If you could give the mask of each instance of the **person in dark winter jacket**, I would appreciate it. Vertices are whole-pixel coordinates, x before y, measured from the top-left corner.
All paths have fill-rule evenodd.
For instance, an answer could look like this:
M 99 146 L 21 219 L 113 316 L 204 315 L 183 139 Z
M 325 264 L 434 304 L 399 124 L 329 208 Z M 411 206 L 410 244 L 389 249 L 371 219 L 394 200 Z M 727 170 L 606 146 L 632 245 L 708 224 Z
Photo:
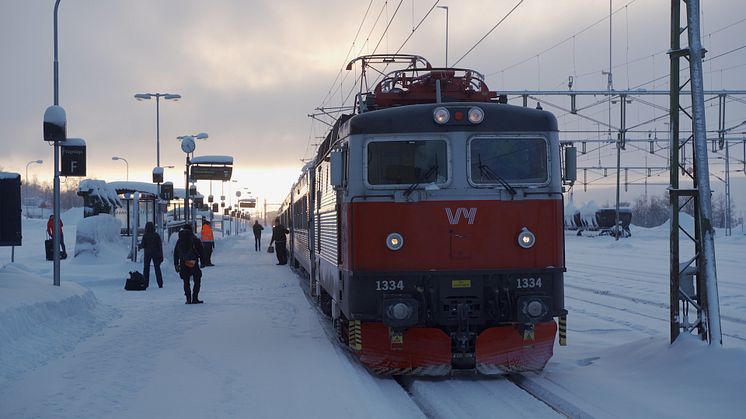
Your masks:
M 263 225 L 259 224 L 258 220 L 255 220 L 255 223 L 252 228 L 253 228 L 253 232 L 255 239 L 255 249 L 256 251 L 260 251 L 261 245 L 261 236 L 263 229 L 264 231 Z
M 195 304 L 204 303 L 197 297 L 200 291 L 202 274 L 199 263 L 203 256 L 203 247 L 201 241 L 196 237 L 192 231 L 191 226 L 187 225 L 179 231 L 179 237 L 174 248 L 173 258 L 175 269 L 179 274 L 184 283 L 184 291 L 186 298 L 186 304 Z M 194 280 L 194 286 L 192 291 L 190 285 L 190 279 Z
M 145 250 L 143 258 L 144 264 L 143 273 L 147 286 L 149 283 L 150 263 L 153 262 L 157 282 L 159 288 L 163 288 L 163 283 L 162 274 L 160 266 L 163 260 L 163 255 L 162 242 L 160 237 L 156 232 L 153 222 L 147 222 L 145 226 L 145 230 L 141 241 L 138 247 Z
M 277 265 L 286 265 L 288 260 L 288 254 L 286 244 L 286 235 L 290 232 L 285 226 L 281 224 L 278 217 L 274 222 L 272 238 L 270 242 L 270 247 L 274 241 L 276 244 L 275 248 L 278 261 Z

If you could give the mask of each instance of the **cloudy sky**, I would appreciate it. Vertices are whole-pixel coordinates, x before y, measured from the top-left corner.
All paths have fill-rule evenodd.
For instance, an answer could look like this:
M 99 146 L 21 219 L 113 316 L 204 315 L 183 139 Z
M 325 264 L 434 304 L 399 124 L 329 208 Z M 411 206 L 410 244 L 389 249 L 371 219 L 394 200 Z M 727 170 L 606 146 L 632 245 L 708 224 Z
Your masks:
M 609 2 L 600 0 L 527 0 L 472 51 L 462 58 L 519 0 L 375 0 L 263 1 L 215 0 L 209 1 L 173 0 L 90 1 L 62 0 L 59 16 L 60 103 L 67 111 L 69 137 L 83 137 L 88 143 L 88 177 L 119 181 L 125 177 L 124 163 L 110 159 L 117 155 L 128 159 L 130 180 L 148 181 L 156 160 L 155 101 L 135 101 L 133 94 L 145 92 L 179 93 L 184 98 L 177 102 L 161 102 L 161 165 L 176 165 L 177 169 L 166 169 L 166 179 L 181 185 L 184 155 L 175 136 L 207 132 L 211 138 L 197 144 L 196 154 L 232 155 L 235 159 L 235 187 L 246 188 L 261 200 L 281 201 L 320 136 L 326 135 L 325 126 L 307 117 L 319 106 L 341 106 L 355 76 L 344 77 L 343 64 L 352 57 L 368 53 L 395 52 L 424 17 L 423 22 L 401 51 L 425 56 L 437 66 L 445 63 L 445 10 L 431 8 L 435 4 L 449 7 L 449 62 L 484 72 L 492 89 L 566 89 L 568 76 L 575 75 L 575 89 L 605 89 L 609 58 Z M 52 180 L 52 148 L 42 141 L 42 115 L 53 100 L 53 62 L 52 0 L 0 0 L 0 123 L 3 128 L 0 169 L 24 173 L 27 161 L 43 159 L 45 164 L 30 166 L 30 177 Z M 612 55 L 615 89 L 644 85 L 648 89 L 667 89 L 667 78 L 645 84 L 666 74 L 670 2 L 661 0 L 614 0 Z M 746 39 L 746 5 L 740 0 L 703 1 L 703 41 L 711 56 L 742 47 Z M 746 49 L 738 50 L 705 64 L 707 88 L 745 89 Z M 727 115 L 730 126 L 746 119 L 744 108 L 734 104 Z M 631 118 L 645 119 L 651 110 L 632 111 Z M 581 123 L 562 117 L 561 127 L 578 127 Z M 731 149 L 737 159 L 743 159 L 740 144 Z M 650 156 L 650 164 L 664 164 L 660 157 Z M 666 130 L 663 124 L 649 129 Z M 710 124 L 717 124 L 717 110 Z M 638 186 L 630 194 L 643 193 Z M 666 97 L 655 102 L 665 106 Z

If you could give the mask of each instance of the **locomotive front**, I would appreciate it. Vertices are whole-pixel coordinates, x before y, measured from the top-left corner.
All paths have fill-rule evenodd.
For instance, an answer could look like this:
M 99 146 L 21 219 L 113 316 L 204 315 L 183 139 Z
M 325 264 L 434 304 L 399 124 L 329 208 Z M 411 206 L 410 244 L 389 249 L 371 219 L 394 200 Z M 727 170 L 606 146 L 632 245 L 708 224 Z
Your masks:
M 493 93 L 473 88 L 475 73 L 468 71 L 459 76 L 450 68 L 407 79 L 400 73 L 378 85 L 375 94 L 361 98 L 360 113 L 337 122 L 326 153 L 322 150 L 315 166 L 314 222 L 316 239 L 311 249 L 316 261 L 310 274 L 329 301 L 329 310 L 342 339 L 368 368 L 379 374 L 444 375 L 454 369 L 475 369 L 484 374 L 542 369 L 552 355 L 558 317 L 562 327 L 565 317 L 563 275 L 565 271 L 562 186 L 557 119 L 550 112 L 498 103 Z
M 341 207 L 342 237 L 350 238 L 342 250 L 340 308 L 351 332 L 350 344 L 364 363 L 379 373 L 417 372 L 439 374 L 454 368 L 476 368 L 484 374 L 508 370 L 540 370 L 550 357 L 557 327 L 552 317 L 564 316 L 563 287 L 564 263 L 562 201 L 556 119 L 547 112 L 493 103 L 444 103 L 398 107 L 357 115 L 348 121 L 348 138 L 341 144 L 346 156 L 348 178 Z

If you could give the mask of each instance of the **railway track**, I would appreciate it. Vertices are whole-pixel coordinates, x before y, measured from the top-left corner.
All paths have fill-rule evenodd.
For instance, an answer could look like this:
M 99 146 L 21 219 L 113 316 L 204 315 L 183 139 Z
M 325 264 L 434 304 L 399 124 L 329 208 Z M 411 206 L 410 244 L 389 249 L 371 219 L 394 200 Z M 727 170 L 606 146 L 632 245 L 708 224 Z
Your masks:
M 576 296 L 566 295 L 566 299 L 579 302 L 586 306 L 586 308 L 568 306 L 568 310 L 572 313 L 587 315 L 597 318 L 635 330 L 650 336 L 658 336 L 663 329 L 651 329 L 632 321 L 625 320 L 617 316 L 612 316 L 608 314 L 610 309 L 628 315 L 638 316 L 662 322 L 663 323 L 668 323 L 670 319 L 633 310 L 628 306 L 620 307 L 617 305 L 607 304 L 596 299 L 589 299 Z M 645 302 L 638 299 L 618 295 L 609 293 L 599 293 L 592 290 L 586 292 L 607 297 L 619 298 L 625 300 L 645 305 Z M 732 322 L 741 325 L 746 324 L 743 320 L 721 315 L 722 322 Z M 723 336 L 741 341 L 746 343 L 746 337 L 736 334 L 724 332 Z M 603 308 L 604 314 L 594 310 L 588 310 L 588 305 Z M 669 309 L 667 305 L 659 305 L 658 303 L 647 304 L 647 306 Z M 568 287 L 569 288 L 579 288 L 577 287 Z M 581 288 L 579 290 L 586 291 Z
M 457 374 L 443 378 L 397 377 L 396 380 L 412 399 L 426 417 L 436 419 L 458 417 L 481 418 L 507 417 L 516 418 L 589 418 L 593 417 L 581 408 L 564 398 L 555 394 L 542 385 L 541 381 L 522 374 L 510 374 L 502 376 L 483 376 L 470 374 Z

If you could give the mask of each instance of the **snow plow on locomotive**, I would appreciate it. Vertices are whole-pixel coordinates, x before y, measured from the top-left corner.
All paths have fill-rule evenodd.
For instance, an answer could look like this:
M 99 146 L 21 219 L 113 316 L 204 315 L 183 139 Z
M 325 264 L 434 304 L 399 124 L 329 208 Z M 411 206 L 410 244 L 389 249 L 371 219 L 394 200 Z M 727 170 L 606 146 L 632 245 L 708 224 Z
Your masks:
M 281 210 L 281 217 L 291 230 L 291 264 L 308 275 L 310 292 L 334 323 L 340 338 L 369 370 L 381 375 L 443 375 L 457 369 L 474 369 L 484 374 L 542 369 L 551 357 L 560 319 L 560 344 L 564 344 L 565 319 L 563 274 L 565 270 L 562 181 L 557 121 L 550 112 L 504 104 L 485 85 L 482 76 L 472 70 L 434 69 L 420 56 L 361 56 L 363 66 L 409 60 L 409 68 L 388 74 L 372 92 L 360 92 L 353 115 L 341 115 L 319 149 L 315 160 L 306 165 Z

